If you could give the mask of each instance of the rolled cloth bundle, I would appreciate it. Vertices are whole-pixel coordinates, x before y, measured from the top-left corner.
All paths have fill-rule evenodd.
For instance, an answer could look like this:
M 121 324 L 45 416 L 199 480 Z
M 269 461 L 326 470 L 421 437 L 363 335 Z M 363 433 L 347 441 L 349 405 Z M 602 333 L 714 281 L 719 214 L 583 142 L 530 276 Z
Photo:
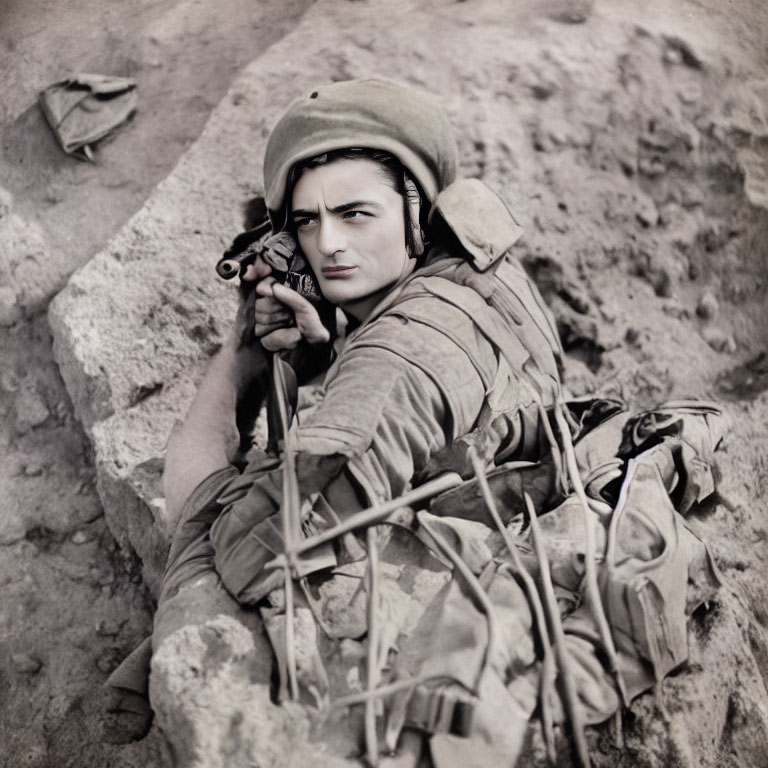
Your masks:
M 450 122 L 431 94 L 387 80 L 366 79 L 335 83 L 318 88 L 292 104 L 272 130 L 267 146 L 264 165 L 266 203 L 275 229 L 281 228 L 285 222 L 284 201 L 289 172 L 296 163 L 329 151 L 353 147 L 361 147 L 385 151 L 397 157 L 416 179 L 428 201 L 433 204 L 439 192 L 454 181 L 457 165 L 457 147 Z

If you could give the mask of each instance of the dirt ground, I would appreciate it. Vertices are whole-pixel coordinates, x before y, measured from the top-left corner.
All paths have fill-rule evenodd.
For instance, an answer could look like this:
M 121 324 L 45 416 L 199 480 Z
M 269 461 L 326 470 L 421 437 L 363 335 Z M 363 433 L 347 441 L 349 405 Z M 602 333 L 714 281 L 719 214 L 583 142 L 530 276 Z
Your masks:
M 225 0 L 214 5 L 193 0 L 130 0 L 118 4 L 92 0 L 0 0 L 0 77 L 4 85 L 0 105 L 0 185 L 13 195 L 15 212 L 41 226 L 48 242 L 53 285 L 62 285 L 71 273 L 90 259 L 137 209 L 200 133 L 211 110 L 224 95 L 235 73 L 285 32 L 311 2 L 307 0 Z M 0 683 L 4 692 L 0 706 L 0 766 L 46 768 L 160 765 L 163 746 L 153 742 L 120 749 L 100 744 L 99 685 L 151 627 L 151 605 L 136 568 L 118 552 L 103 520 L 87 438 L 76 420 L 53 358 L 45 312 L 0 331 L 0 495 L 4 499 L 0 522 Z M 78 161 L 61 153 L 37 106 L 37 92 L 74 71 L 135 77 L 140 83 L 139 109 L 116 138 L 99 146 L 96 165 Z
M 223 96 L 235 72 L 290 28 L 312 0 L 223 0 L 215 5 L 199 0 L 127 0 L 119 4 L 97 0 L 0 0 L 0 77 L 4 83 L 0 111 L 0 185 L 13 195 L 15 212 L 41 226 L 50 247 L 52 284 L 62 286 L 70 274 L 88 261 L 131 216 L 199 134 L 211 110 Z M 150 629 L 152 606 L 134 562 L 119 551 L 107 529 L 96 491 L 88 441 L 77 423 L 54 361 L 45 313 L 41 312 L 0 331 L 0 493 L 4 501 L 0 516 L 0 680 L 4 693 L 0 708 L 0 765 L 36 768 L 161 765 L 167 758 L 164 745 L 154 738 L 127 748 L 105 746 L 99 741 L 99 686 L 118 662 Z M 764 649 L 768 607 L 764 595 L 767 568 L 761 553 L 767 531 L 758 512 L 739 501 L 765 496 L 768 468 L 759 446 L 764 445 L 768 372 L 764 351 L 767 324 L 754 276 L 766 276 L 768 227 L 756 219 L 735 222 L 738 243 L 728 246 L 729 233 L 713 231 L 711 254 L 727 251 L 723 265 L 701 260 L 697 277 L 669 301 L 671 316 L 690 306 L 689 325 L 704 323 L 695 310 L 709 285 L 728 346 L 731 334 L 739 347 L 719 363 L 722 373 L 704 372 L 700 388 L 728 399 L 747 431 L 743 441 L 731 442 L 729 461 L 751 465 L 723 490 L 723 505 L 708 523 L 722 538 L 715 548 L 721 564 L 746 596 L 748 611 L 758 617 L 762 635 L 754 648 Z M 99 148 L 97 165 L 79 162 L 62 154 L 40 114 L 35 94 L 72 70 L 136 77 L 141 82 L 138 113 L 118 135 Z M 768 10 L 761 0 L 723 2 L 650 2 L 647 15 L 676 14 L 704 22 L 752 61 L 755 72 L 768 67 Z M 620 355 L 612 355 L 613 377 L 650 401 L 669 391 L 675 375 L 647 366 L 646 382 L 626 382 Z M 627 328 L 625 364 L 641 368 L 653 352 L 646 328 Z M 648 262 L 645 268 L 646 293 L 638 288 L 635 302 L 657 300 L 668 265 Z M 605 294 L 612 280 L 626 277 L 626 263 L 619 259 L 588 283 L 593 295 Z M 743 554 L 728 539 L 732 525 L 748 526 L 757 551 Z M 574 365 L 571 384 L 591 389 L 597 380 L 588 370 Z M 613 325 L 608 306 L 602 313 L 604 327 Z M 611 12 L 621 14 L 624 2 L 616 2 Z M 762 658 L 762 675 L 768 675 L 768 658 Z M 727 184 L 726 176 L 711 183 Z

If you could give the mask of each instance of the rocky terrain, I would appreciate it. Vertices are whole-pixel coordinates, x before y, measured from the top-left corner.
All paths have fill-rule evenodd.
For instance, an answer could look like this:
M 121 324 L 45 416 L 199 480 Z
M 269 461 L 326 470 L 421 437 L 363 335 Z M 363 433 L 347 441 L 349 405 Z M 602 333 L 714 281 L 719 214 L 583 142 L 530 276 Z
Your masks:
M 87 3 L 74 4 L 58 38 L 32 32 L 20 5 L 3 19 L 3 69 L 23 84 L 1 108 L 0 270 L 2 490 L 8 502 L 0 518 L 0 577 L 4 586 L 0 671 L 7 693 L 0 707 L 0 757 L 8 766 L 282 765 L 311 753 L 290 732 L 307 724 L 270 703 L 267 689 L 241 674 L 255 643 L 236 621 L 186 627 L 163 644 L 154 664 L 159 719 L 146 741 L 121 749 L 99 744 L 98 685 L 148 629 L 169 532 L 158 481 L 166 436 L 189 402 L 197 374 L 228 328 L 234 305 L 233 289 L 216 281 L 211 266 L 234 232 L 241 230 L 248 201 L 260 192 L 260 164 L 269 128 L 291 99 L 320 82 L 373 75 L 395 77 L 438 93 L 458 130 L 463 175 L 481 177 L 506 200 L 527 232 L 517 251 L 555 311 L 568 356 L 568 384 L 574 393 L 620 394 L 635 407 L 686 396 L 720 400 L 730 423 L 719 461 L 719 494 L 694 513 L 691 524 L 710 546 L 724 579 L 719 598 L 691 621 L 691 660 L 663 686 L 664 715 L 651 694 L 638 699 L 625 716 L 623 749 L 608 726 L 590 732 L 595 764 L 607 766 L 764 766 L 768 758 L 768 618 L 765 503 L 768 473 L 763 449 L 768 431 L 768 317 L 764 299 L 768 277 L 768 14 L 759 3 L 654 2 L 639 10 L 630 2 L 547 2 L 329 0 L 250 9 L 234 0 L 215 18 L 199 4 L 135 2 L 128 26 L 104 12 L 104 35 L 78 56 L 72 31 L 87 19 Z M 33 102 L 35 92 L 59 75 L 48 54 L 58 40 L 66 66 L 135 76 L 141 84 L 137 117 L 99 152 L 97 166 L 81 164 L 59 153 Z M 534 727 L 527 747 L 529 764 L 542 762 Z M 211 636 L 229 664 L 210 664 Z

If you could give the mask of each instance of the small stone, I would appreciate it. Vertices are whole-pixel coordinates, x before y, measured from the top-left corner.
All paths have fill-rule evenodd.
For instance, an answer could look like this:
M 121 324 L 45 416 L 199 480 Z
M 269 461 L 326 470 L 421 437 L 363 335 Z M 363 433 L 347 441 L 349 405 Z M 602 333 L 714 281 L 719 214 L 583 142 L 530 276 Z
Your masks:
M 362 690 L 362 683 L 360 677 L 359 669 L 356 665 L 347 669 L 346 681 L 348 689 L 353 692 L 357 692 Z
M 676 297 L 670 297 L 662 306 L 662 311 L 666 314 L 677 319 L 688 318 L 690 314 L 689 312 Z
M 681 51 L 679 49 L 670 47 L 666 49 L 663 55 L 663 59 L 665 63 L 669 64 L 674 65 L 682 64 L 683 59 Z
M 108 539 L 102 545 L 105 551 L 113 555 L 117 550 L 117 544 L 115 540 L 110 535 Z
M 682 103 L 690 106 L 700 102 L 702 95 L 702 91 L 700 85 L 695 82 L 691 83 L 688 83 L 678 88 L 677 93 L 679 99 Z
M 530 87 L 532 95 L 538 100 L 543 101 L 548 99 L 555 92 L 555 85 L 551 83 L 541 82 L 533 83 Z
M 45 201 L 49 203 L 54 205 L 60 203 L 63 198 L 61 191 L 53 184 L 49 184 L 46 188 L 44 196 Z
M 96 624 L 96 633 L 101 636 L 107 637 L 116 636 L 125 622 L 125 620 L 120 621 L 116 620 L 102 619 Z
M 638 160 L 637 168 L 640 173 L 650 178 L 655 178 L 665 174 L 667 169 L 665 163 L 659 156 L 651 155 L 645 155 Z
M 0 219 L 7 215 L 11 210 L 13 206 L 13 199 L 11 193 L 4 188 L 0 187 Z
M 7 286 L 0 286 L 0 327 L 12 327 L 21 317 L 21 308 L 19 305 L 16 291 Z
M 48 250 L 48 242 L 40 225 L 33 221 L 25 219 L 11 211 L 7 216 L 3 217 L 0 232 L 0 249 L 3 253 L 3 257 L 0 261 L 0 284 L 5 289 L 11 289 L 10 293 L 4 290 L 4 309 L 10 309 L 13 316 L 18 311 L 27 316 L 42 309 L 55 291 L 59 288 L 56 270 L 50 270 L 51 259 Z M 16 309 L 9 303 L 12 298 Z M 4 317 L 6 321 L 12 318 Z
M 29 458 L 21 464 L 21 470 L 24 476 L 29 477 L 37 477 L 43 474 L 45 466 L 41 460 L 36 458 Z
M 702 318 L 710 321 L 715 319 L 719 310 L 719 304 L 714 294 L 710 291 L 706 291 L 699 299 L 696 310 L 697 314 Z
M 600 314 L 604 321 L 611 324 L 616 322 L 616 315 L 615 311 L 604 306 L 600 307 Z
M 671 298 L 673 295 L 673 280 L 667 269 L 661 268 L 651 276 L 651 283 L 657 296 L 664 298 Z
M 578 24 L 586 22 L 589 18 L 593 10 L 594 0 L 561 0 L 558 2 L 551 3 L 547 9 L 547 16 L 552 20 L 567 24 Z
M 30 387 L 19 391 L 16 398 L 16 429 L 22 435 L 31 429 L 42 425 L 50 417 L 50 412 L 46 404 L 41 396 L 34 387 Z
M 95 663 L 97 668 L 102 672 L 106 674 L 109 674 L 116 669 L 120 662 L 118 651 L 116 648 L 107 648 L 99 654 Z
M 40 659 L 32 655 L 20 653 L 15 653 L 11 658 L 13 665 L 17 672 L 29 674 L 35 674 L 39 672 L 43 665 Z
M 635 214 L 639 222 L 645 227 L 656 226 L 659 221 L 659 212 L 657 206 L 651 197 L 643 193 L 639 192 L 635 194 Z
M 626 330 L 624 338 L 627 343 L 633 345 L 637 343 L 639 339 L 639 334 L 638 330 L 632 327 L 630 327 Z
M 18 375 L 12 370 L 8 369 L 0 372 L 0 387 L 6 392 L 11 393 L 16 392 L 19 388 L 20 384 Z
M 70 412 L 70 408 L 66 402 L 62 400 L 56 403 L 53 409 L 53 412 L 57 420 L 61 423 L 65 423 L 67 419 Z
M 365 657 L 365 651 L 362 644 L 358 641 L 347 638 L 343 638 L 340 643 L 340 651 L 342 658 L 348 661 L 357 661 Z
M 737 346 L 733 335 L 716 326 L 707 326 L 701 331 L 701 335 L 714 351 L 732 353 L 736 351 Z
M 535 125 L 532 131 L 531 139 L 534 150 L 538 152 L 550 152 L 552 149 L 552 144 L 550 139 L 540 125 Z
M 670 36 L 664 35 L 666 46 L 663 56 L 664 61 L 669 64 L 682 64 L 694 69 L 704 69 L 704 62 L 698 52 L 694 50 L 689 42 L 677 36 Z
M 698 185 L 692 184 L 682 185 L 680 203 L 685 209 L 689 209 L 700 206 L 704 203 L 705 197 L 703 191 Z
M 765 157 L 765 153 L 746 148 L 739 151 L 738 156 L 739 164 L 744 175 L 744 191 L 748 200 L 754 206 L 768 210 L 768 161 Z
M 86 543 L 91 540 L 85 531 L 79 530 L 72 535 L 71 539 L 72 543 L 77 544 L 82 544 Z

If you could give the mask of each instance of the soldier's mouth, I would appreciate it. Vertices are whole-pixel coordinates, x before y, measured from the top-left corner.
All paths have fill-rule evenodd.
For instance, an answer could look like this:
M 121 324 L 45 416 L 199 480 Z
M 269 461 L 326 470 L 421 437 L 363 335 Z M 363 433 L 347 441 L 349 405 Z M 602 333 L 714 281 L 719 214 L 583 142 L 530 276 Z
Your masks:
M 330 265 L 322 268 L 323 275 L 328 278 L 338 278 L 343 277 L 351 273 L 357 268 L 356 266 L 340 265 Z

